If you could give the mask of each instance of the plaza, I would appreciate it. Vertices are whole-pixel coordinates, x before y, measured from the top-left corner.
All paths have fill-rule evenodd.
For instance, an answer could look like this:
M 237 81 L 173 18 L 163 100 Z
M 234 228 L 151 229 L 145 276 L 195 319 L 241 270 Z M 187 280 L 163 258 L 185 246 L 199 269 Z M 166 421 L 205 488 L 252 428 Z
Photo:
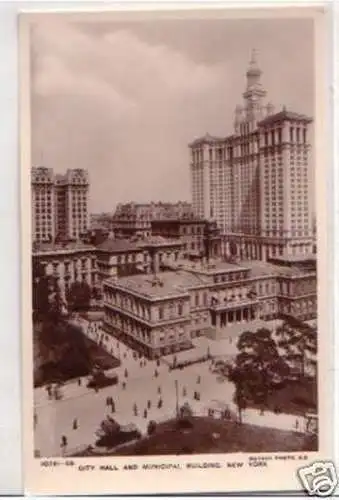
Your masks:
M 170 359 L 163 358 L 160 363 L 135 356 L 135 351 L 104 331 L 100 322 L 93 324 L 82 318 L 73 320 L 90 339 L 101 344 L 107 351 L 121 360 L 121 365 L 110 372 L 117 374 L 119 378 L 118 385 L 106 387 L 96 391 L 87 387 L 88 378 L 77 379 L 62 386 L 60 400 L 49 399 L 46 387 L 35 388 L 35 450 L 42 457 L 60 456 L 62 452 L 70 455 L 89 445 L 94 446 L 97 439 L 96 433 L 102 421 L 109 415 L 121 425 L 134 424 L 143 435 L 147 435 L 147 427 L 150 420 L 161 422 L 172 419 L 176 416 L 177 408 L 188 402 L 196 416 L 207 416 L 208 408 L 226 405 L 235 413 L 236 409 L 233 402 L 234 385 L 211 370 L 211 361 L 193 364 L 182 369 L 170 370 L 169 365 Z M 243 422 L 258 426 L 283 430 L 291 430 L 302 429 L 304 425 L 303 418 L 296 419 L 296 415 L 276 414 L 267 411 L 263 416 L 258 410 L 248 409 L 243 413 Z M 230 348 L 229 339 L 216 341 L 205 338 L 197 339 L 197 357 L 209 347 L 211 351 L 222 353 L 222 343 L 225 350 Z M 113 399 L 115 407 L 113 414 L 107 402 L 108 396 Z M 62 450 L 61 444 L 62 436 L 67 437 L 67 448 Z M 233 356 L 236 352 L 235 340 L 231 343 Z M 195 392 L 199 392 L 199 401 L 194 396 Z M 159 409 L 158 404 L 160 397 L 163 403 Z M 74 420 L 78 423 L 74 430 Z

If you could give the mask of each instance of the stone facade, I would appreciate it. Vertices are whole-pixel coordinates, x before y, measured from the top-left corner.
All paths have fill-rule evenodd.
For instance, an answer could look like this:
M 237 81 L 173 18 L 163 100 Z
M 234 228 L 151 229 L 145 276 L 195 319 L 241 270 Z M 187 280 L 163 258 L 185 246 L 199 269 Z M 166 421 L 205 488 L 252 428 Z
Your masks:
M 303 321 L 315 318 L 317 314 L 316 273 L 315 267 L 308 269 L 288 265 L 257 262 L 234 264 L 217 261 L 208 265 L 178 261 L 167 267 L 169 271 L 158 274 L 155 281 L 144 275 L 104 281 L 104 289 L 105 321 L 112 332 L 124 338 L 151 357 L 168 354 L 183 349 L 195 337 L 208 334 L 212 330 L 218 334 L 227 333 L 227 329 L 233 325 L 240 324 L 247 325 L 256 320 L 267 320 L 291 316 Z M 144 330 L 138 330 L 142 323 Z
M 193 207 L 196 216 L 207 219 L 211 218 L 216 221 L 224 236 L 224 249 L 226 253 L 235 253 L 242 258 L 267 260 L 276 256 L 305 254 L 312 253 L 314 249 L 310 189 L 311 178 L 309 160 L 311 146 L 309 142 L 311 118 L 285 109 L 276 113 L 271 103 L 265 104 L 266 93 L 261 82 L 261 73 L 254 54 L 246 75 L 246 89 L 243 94 L 244 104 L 235 108 L 234 134 L 224 137 L 216 137 L 209 134 L 195 140 L 190 144 L 191 158 L 190 166 Z

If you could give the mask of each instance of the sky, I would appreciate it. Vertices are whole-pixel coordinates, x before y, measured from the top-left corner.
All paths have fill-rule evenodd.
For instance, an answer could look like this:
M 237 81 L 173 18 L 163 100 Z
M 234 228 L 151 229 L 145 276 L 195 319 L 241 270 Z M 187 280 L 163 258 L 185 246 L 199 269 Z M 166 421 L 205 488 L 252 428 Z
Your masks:
M 59 174 L 70 168 L 86 168 L 90 177 L 90 208 L 92 212 L 113 211 L 117 203 L 132 201 L 167 201 L 190 200 L 189 154 L 188 143 L 207 132 L 222 137 L 233 133 L 234 106 L 241 104 L 246 82 L 245 76 L 252 50 L 256 50 L 259 65 L 263 72 L 262 83 L 267 92 L 267 100 L 273 103 L 277 112 L 285 105 L 287 109 L 314 116 L 313 61 L 313 24 L 309 19 L 176 19 L 133 21 L 93 21 L 72 22 L 63 15 L 58 20 L 38 21 L 31 29 L 31 69 L 32 163 L 53 168 Z

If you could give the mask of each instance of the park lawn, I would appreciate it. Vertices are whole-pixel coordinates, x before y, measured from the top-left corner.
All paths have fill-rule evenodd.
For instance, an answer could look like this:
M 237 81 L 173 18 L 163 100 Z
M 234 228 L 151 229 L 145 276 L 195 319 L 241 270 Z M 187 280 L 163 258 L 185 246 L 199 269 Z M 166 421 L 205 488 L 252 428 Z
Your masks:
M 248 452 L 254 453 L 269 452 L 280 452 L 315 451 L 318 445 L 301 433 L 289 431 L 283 431 L 245 424 L 241 425 L 231 422 L 205 417 L 196 417 L 192 418 L 193 425 L 192 429 L 178 429 L 175 419 L 170 421 L 159 424 L 155 434 L 126 447 L 113 454 L 126 456 L 145 455 L 164 455 L 216 453 L 225 453 Z
M 120 360 L 114 357 L 110 354 L 103 348 L 91 340 L 85 337 L 85 345 L 88 350 L 93 363 L 98 367 L 103 370 L 107 370 L 118 367 L 121 363 Z
M 265 408 L 273 412 L 277 409 L 284 413 L 299 416 L 305 415 L 305 413 L 317 413 L 317 379 L 305 378 L 299 381 L 291 382 L 287 382 L 281 389 L 277 389 L 269 395 Z M 253 404 L 249 404 L 249 407 L 261 409 L 261 406 Z
M 120 365 L 120 361 L 116 358 L 109 354 L 100 346 L 86 337 L 80 329 L 64 322 L 44 330 L 41 323 L 34 325 L 33 333 L 34 337 L 34 386 L 38 387 L 54 380 L 59 380 L 65 382 L 78 377 L 88 375 L 94 366 L 104 370 L 115 368 Z

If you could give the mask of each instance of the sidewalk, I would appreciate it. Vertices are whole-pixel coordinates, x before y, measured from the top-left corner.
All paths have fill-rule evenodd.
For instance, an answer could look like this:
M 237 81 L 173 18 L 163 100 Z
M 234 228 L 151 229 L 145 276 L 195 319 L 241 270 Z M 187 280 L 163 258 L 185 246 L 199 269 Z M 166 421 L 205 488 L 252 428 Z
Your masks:
M 37 388 L 34 392 L 37 423 L 35 436 L 36 446 L 42 456 L 60 456 L 60 442 L 63 435 L 67 436 L 69 449 L 85 445 L 93 445 L 97 439 L 95 433 L 107 415 L 111 415 L 120 425 L 135 424 L 142 434 L 146 433 L 149 420 L 162 422 L 175 417 L 177 407 L 188 401 L 195 415 L 207 415 L 208 407 L 214 400 L 230 406 L 231 410 L 238 413 L 233 402 L 234 385 L 227 380 L 219 380 L 217 374 L 211 373 L 209 363 L 191 365 L 181 370 L 170 371 L 164 362 L 158 367 L 156 361 L 146 361 L 146 366 L 140 366 L 140 359 L 134 360 L 133 351 L 111 336 L 103 342 L 103 348 L 110 352 L 110 349 L 120 350 L 122 365 L 106 373 L 116 373 L 119 378 L 119 384 L 102 388 L 97 392 L 86 387 L 89 377 L 82 377 L 80 386 L 77 379 L 62 386 L 61 390 L 63 397 L 59 400 L 49 400 L 46 388 Z M 293 415 L 282 414 L 278 415 L 267 411 L 262 416 L 258 410 L 248 409 L 243 412 L 243 423 L 269 428 L 303 432 L 304 426 L 303 418 L 299 418 L 297 430 L 296 425 L 297 418 Z M 88 331 L 88 322 L 82 321 L 81 327 L 86 335 L 97 343 L 104 334 L 100 328 L 95 331 Z M 115 404 L 115 412 L 111 413 L 111 407 L 106 405 L 107 397 L 112 397 Z M 194 399 L 194 391 L 199 391 L 200 401 Z M 72 429 L 74 419 L 78 420 L 78 429 Z M 122 381 L 126 381 L 126 390 L 122 388 Z M 162 399 L 162 407 L 158 409 L 158 401 Z M 134 414 L 134 405 L 137 405 L 137 415 Z M 159 377 L 153 375 L 156 369 Z M 151 400 L 151 408 L 146 407 Z M 125 377 L 126 368 L 129 376 Z M 147 416 L 143 415 L 147 408 Z

